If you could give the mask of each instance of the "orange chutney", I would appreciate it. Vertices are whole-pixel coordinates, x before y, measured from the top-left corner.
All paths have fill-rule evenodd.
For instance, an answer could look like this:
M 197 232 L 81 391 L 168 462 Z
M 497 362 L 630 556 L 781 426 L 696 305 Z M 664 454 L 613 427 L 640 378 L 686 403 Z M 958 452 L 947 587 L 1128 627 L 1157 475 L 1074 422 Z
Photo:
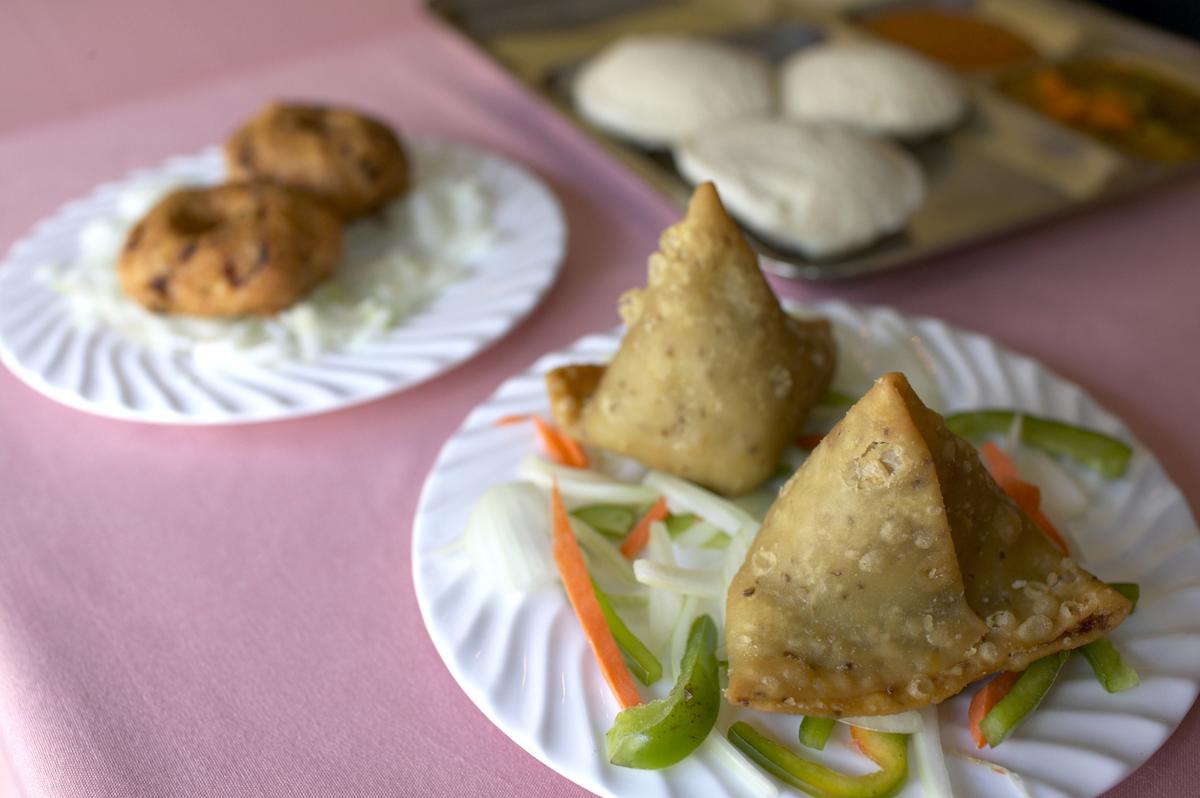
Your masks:
M 987 71 L 1027 61 L 1037 55 L 1035 48 L 1025 40 L 1001 25 L 985 20 L 967 12 L 932 8 L 910 8 L 883 12 L 863 20 L 863 25 L 877 35 L 912 49 L 961 71 Z

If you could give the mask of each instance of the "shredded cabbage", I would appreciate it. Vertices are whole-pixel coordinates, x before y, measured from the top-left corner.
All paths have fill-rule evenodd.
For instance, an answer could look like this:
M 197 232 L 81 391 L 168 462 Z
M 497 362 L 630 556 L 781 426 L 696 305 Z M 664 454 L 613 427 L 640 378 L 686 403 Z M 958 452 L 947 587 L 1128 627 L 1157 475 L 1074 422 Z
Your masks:
M 676 477 L 657 471 L 650 471 L 644 479 L 643 484 L 666 497 L 669 505 L 674 509 L 692 513 L 714 524 L 718 529 L 732 533 L 744 525 L 756 525 L 757 521 L 751 514 L 737 505 L 699 486 Z
M 914 759 L 916 769 L 923 787 L 925 798 L 954 798 L 952 787 L 944 756 L 940 733 L 940 727 L 937 706 L 927 706 L 917 711 L 921 726 L 913 738 Z
M 675 538 L 675 544 L 684 548 L 696 548 L 706 545 L 716 534 L 722 534 L 720 530 L 710 522 L 705 520 L 699 520 Z
M 1022 777 L 1016 772 L 997 764 L 958 750 L 951 749 L 946 752 L 953 758 L 964 761 L 970 764 L 982 767 L 998 775 L 1006 777 L 1019 795 L 1023 798 L 1033 798 L 1032 794 L 1026 785 Z
M 645 559 L 638 559 L 633 562 L 633 572 L 638 582 L 647 586 L 695 597 L 718 598 L 724 595 L 724 586 L 721 575 L 718 571 L 706 569 L 693 569 L 653 562 Z
M 659 494 L 647 487 L 614 481 L 605 475 L 592 471 L 559 466 L 534 455 L 528 455 L 517 468 L 519 476 L 548 491 L 556 480 L 565 500 L 596 503 L 607 503 L 634 506 L 650 505 L 657 500 Z
M 878 732 L 909 734 L 919 732 L 923 726 L 922 716 L 916 711 L 906 711 L 889 715 L 853 717 L 844 717 L 839 719 L 843 724 Z
M 1014 462 L 1023 479 L 1037 485 L 1041 491 L 1043 509 L 1050 518 L 1070 520 L 1085 512 L 1089 503 L 1089 497 L 1082 483 L 1052 456 L 1028 446 L 1022 446 L 1012 450 Z
M 607 592 L 615 583 L 630 587 L 638 583 L 633 570 L 629 563 L 612 544 L 609 540 L 586 523 L 572 517 L 569 519 L 571 527 L 587 558 L 590 574 Z
M 147 311 L 123 294 L 115 268 L 126 233 L 153 204 L 179 185 L 158 179 L 138 182 L 121 194 L 113 217 L 90 220 L 78 234 L 79 252 L 74 262 L 46 267 L 42 276 L 68 300 L 75 321 L 84 328 L 101 325 L 116 329 L 125 337 L 158 351 L 190 353 L 199 368 L 232 370 L 293 360 L 312 360 L 325 353 L 363 345 L 404 322 L 450 285 L 470 273 L 473 258 L 493 239 L 492 202 L 475 178 L 441 175 L 434 164 L 433 176 L 418 182 L 406 196 L 387 206 L 376 216 L 350 224 L 344 230 L 344 257 L 335 274 L 300 302 L 273 317 L 224 320 L 161 315 Z
M 669 655 L 667 659 L 668 671 L 673 679 L 678 677 L 686 647 L 689 632 L 693 622 L 700 614 L 698 599 L 694 596 L 689 595 L 684 597 L 676 625 L 671 634 L 670 641 Z
M 657 651 L 668 650 L 672 633 L 683 605 L 683 596 L 673 591 L 650 589 L 647 611 L 651 645 Z M 645 553 L 648 561 L 667 566 L 676 565 L 672 540 L 665 524 L 661 522 L 654 522 L 650 528 L 650 534 Z
M 739 785 L 744 793 L 752 798 L 777 798 L 780 793 L 776 785 L 762 770 L 743 755 L 721 732 L 719 728 L 714 728 L 699 748 L 698 753 L 716 770 L 728 775 L 728 781 Z
M 545 493 L 526 483 L 505 483 L 489 487 L 479 499 L 469 516 L 463 541 L 479 572 L 503 590 L 530 591 L 556 583 L 558 576 L 551 549 L 551 520 Z

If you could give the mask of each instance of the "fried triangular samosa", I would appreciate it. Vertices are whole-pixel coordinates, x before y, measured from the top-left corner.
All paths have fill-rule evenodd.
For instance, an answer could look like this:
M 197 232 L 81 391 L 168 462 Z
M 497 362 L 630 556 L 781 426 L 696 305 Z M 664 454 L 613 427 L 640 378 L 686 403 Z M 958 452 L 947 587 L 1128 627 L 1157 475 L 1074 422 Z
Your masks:
M 663 232 L 659 251 L 650 258 L 647 288 L 628 291 L 621 299 L 620 312 L 629 329 L 609 366 L 566 366 L 546 376 L 554 418 L 568 433 L 587 444 L 629 456 L 650 467 L 683 477 L 730 496 L 747 492 L 767 479 L 800 429 L 808 411 L 828 388 L 834 365 L 834 343 L 826 320 L 800 321 L 784 313 L 761 272 L 754 253 L 724 209 L 712 183 L 695 189 L 684 220 Z
M 729 660 L 728 700 L 763 710 L 827 716 L 888 714 L 941 702 L 983 676 L 1001 670 L 1020 670 L 1038 658 L 1092 641 L 1118 625 L 1130 611 L 1130 602 L 1059 552 L 993 481 L 971 445 L 949 432 L 940 416 L 923 405 L 901 373 L 884 375 L 831 432 L 781 491 L 727 595 L 726 637 Z

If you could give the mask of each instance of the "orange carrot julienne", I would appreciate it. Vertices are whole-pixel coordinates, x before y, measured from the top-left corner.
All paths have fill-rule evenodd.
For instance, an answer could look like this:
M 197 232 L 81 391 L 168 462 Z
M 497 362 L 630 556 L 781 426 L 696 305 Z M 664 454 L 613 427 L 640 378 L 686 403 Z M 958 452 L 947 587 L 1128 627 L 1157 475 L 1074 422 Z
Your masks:
M 989 471 L 998 484 L 1002 487 L 1007 483 L 1020 480 L 1020 475 L 1012 459 L 998 446 L 994 442 L 988 441 L 981 446 L 979 450 L 986 464 Z
M 571 527 L 558 485 L 555 481 L 552 486 L 551 506 L 553 521 L 553 556 L 569 600 L 599 664 L 603 675 L 622 709 L 641 704 L 641 697 L 604 616 L 580 549 Z
M 1005 489 L 1015 502 L 1038 527 L 1064 557 L 1070 557 L 1070 549 L 1066 540 L 1042 510 L 1042 494 L 1037 485 L 1031 485 L 1027 482 L 1017 481 Z M 1022 499 L 1029 503 L 1022 505 Z
M 587 468 L 589 463 L 587 455 L 579 444 L 569 436 L 552 426 L 535 414 L 515 414 L 501 417 L 493 423 L 498 427 L 533 422 L 540 441 L 547 455 L 558 464 L 576 468 Z
M 494 422 L 494 426 L 508 426 L 523 423 L 530 421 L 531 417 L 529 414 L 515 414 L 501 417 Z
M 534 425 L 540 441 L 548 456 L 559 464 L 576 468 L 586 468 L 589 463 L 587 457 L 578 443 L 565 434 L 553 427 L 538 416 L 534 415 L 530 417 Z
M 1066 540 L 1040 509 L 1040 488 L 1021 479 L 1015 465 L 1009 456 L 992 442 L 987 442 L 980 450 L 990 471 L 998 484 L 1020 508 L 1042 531 L 1054 546 L 1066 556 L 1070 554 Z
M 986 745 L 987 741 L 980 728 L 980 724 L 988 713 L 1010 690 L 1020 676 L 1020 672 L 1006 671 L 999 674 L 980 689 L 973 697 L 969 707 L 968 717 L 970 733 L 977 747 L 981 749 Z
M 669 513 L 665 497 L 660 499 L 646 513 L 622 542 L 619 548 L 621 553 L 628 559 L 633 559 L 645 546 L 649 538 L 651 525 L 655 522 L 664 520 Z
M 567 464 L 576 468 L 587 468 L 589 464 L 588 457 L 578 442 L 561 430 L 555 430 L 560 440 L 561 445 L 568 456 L 568 460 Z
M 546 453 L 551 459 L 560 464 L 565 464 L 568 456 L 561 443 L 554 431 L 547 423 L 535 414 L 531 418 L 539 439 Z

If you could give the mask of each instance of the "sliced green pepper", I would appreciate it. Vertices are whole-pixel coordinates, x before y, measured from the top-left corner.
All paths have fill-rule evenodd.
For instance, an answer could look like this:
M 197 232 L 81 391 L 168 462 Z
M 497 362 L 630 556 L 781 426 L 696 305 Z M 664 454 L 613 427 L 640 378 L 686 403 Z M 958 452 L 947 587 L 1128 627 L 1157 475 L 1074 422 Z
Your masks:
M 1058 421 L 1022 414 L 1021 438 L 1023 442 L 1051 453 L 1067 457 L 1097 471 L 1105 477 L 1114 478 L 1123 475 L 1133 452 L 1128 444 L 1100 432 Z M 1012 411 L 1000 410 L 985 410 L 952 414 L 945 418 L 948 428 L 959 436 L 974 440 L 991 435 L 1004 434 L 1011 428 L 1016 414 Z
M 606 536 L 613 538 L 624 538 L 632 529 L 639 517 L 633 508 L 609 504 L 595 504 L 577 508 L 571 512 L 572 516 L 584 522 Z
M 1082 650 L 1098 680 L 1107 692 L 1112 693 L 1121 692 L 1138 686 L 1140 679 L 1135 669 L 1126 662 L 1119 652 L 1108 639 L 1102 638 L 1083 646 Z
M 1140 586 L 1136 583 L 1109 583 L 1108 586 L 1125 597 L 1132 605 L 1131 612 L 1136 608 L 1140 595 Z
M 764 769 L 789 785 L 819 798 L 887 798 L 896 794 L 907 782 L 907 735 L 875 732 L 855 728 L 852 733 L 861 750 L 881 768 L 878 772 L 860 776 L 847 775 L 803 758 L 744 722 L 736 722 L 729 728 L 728 739 L 740 750 Z
M 1135 669 L 1124 660 L 1120 653 L 1108 639 L 1104 638 L 1092 642 L 1082 647 L 1082 651 L 1089 663 L 1097 679 L 1107 692 L 1114 693 L 1130 689 L 1140 684 L 1140 678 Z M 1140 586 L 1135 583 L 1109 583 L 1109 587 L 1123 595 L 1131 604 L 1131 613 L 1135 610 L 1140 596 Z
M 665 520 L 665 524 L 669 535 L 673 538 L 677 537 L 698 521 L 698 518 L 694 514 L 687 513 L 683 514 L 669 514 Z
M 1069 651 L 1062 651 L 1038 660 L 1028 666 L 1005 696 L 991 709 L 980 723 L 980 731 L 991 748 L 997 746 L 1012 733 L 1015 729 L 1040 703 L 1055 681 L 1069 655 Z
M 708 549 L 723 549 L 728 546 L 732 539 L 729 535 L 724 532 L 718 531 L 701 546 L 701 548 Z
M 665 520 L 665 524 L 670 537 L 674 539 L 690 528 L 700 519 L 693 514 L 669 514 Z M 700 547 L 707 549 L 722 549 L 728 546 L 731 541 L 731 537 L 723 531 L 717 531 Z
M 607 596 L 593 580 L 593 588 L 602 613 L 626 664 L 635 677 L 645 685 L 649 686 L 662 677 L 662 664 L 638 637 L 632 633 L 613 609 Z
M 835 719 L 807 716 L 802 720 L 799 730 L 799 742 L 806 747 L 822 751 L 826 745 L 836 723 Z
M 706 614 L 694 620 L 690 630 L 678 680 L 666 698 L 621 710 L 606 736 L 606 746 L 610 762 L 617 765 L 641 769 L 660 769 L 681 761 L 703 742 L 716 722 L 721 700 L 716 656 L 717 636 L 716 624 Z

